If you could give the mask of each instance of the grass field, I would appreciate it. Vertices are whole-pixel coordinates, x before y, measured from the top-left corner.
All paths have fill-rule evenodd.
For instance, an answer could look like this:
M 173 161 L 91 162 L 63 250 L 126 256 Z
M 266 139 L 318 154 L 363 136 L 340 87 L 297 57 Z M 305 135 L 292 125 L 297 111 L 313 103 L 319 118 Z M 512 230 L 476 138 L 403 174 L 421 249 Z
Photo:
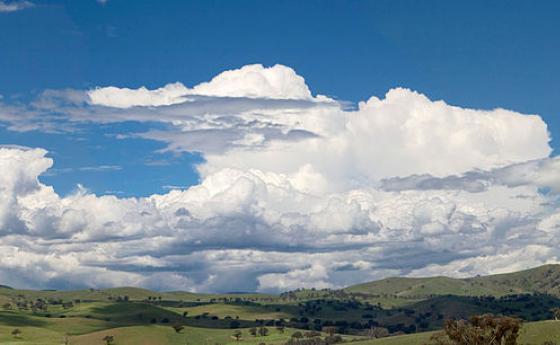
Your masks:
M 136 326 L 112 329 L 71 338 L 70 344 L 91 345 L 100 344 L 98 339 L 102 339 L 105 335 L 113 335 L 115 338 L 115 343 L 125 345 L 182 345 L 186 344 L 193 345 L 212 345 L 216 344 L 231 345 L 235 344 L 246 345 L 256 345 L 263 342 L 272 345 L 279 345 L 285 343 L 291 336 L 294 330 L 288 329 L 282 334 L 274 330 L 267 336 L 254 336 L 250 335 L 247 329 L 241 329 L 243 335 L 238 343 L 233 336 L 233 330 L 222 330 L 187 327 L 180 333 L 176 333 L 171 327 L 157 326 Z
M 62 330 L 56 330 L 50 329 L 48 324 L 43 327 L 25 326 L 18 327 L 22 332 L 21 337 L 16 338 L 10 334 L 15 327 L 0 326 L 0 344 L 41 345 L 56 345 L 63 344 L 66 337 L 69 344 L 84 345 L 102 345 L 104 336 L 114 336 L 116 345 L 200 345 L 204 344 L 213 345 L 217 344 L 228 345 L 256 345 L 264 342 L 270 345 L 283 345 L 297 329 L 286 329 L 281 333 L 275 329 L 271 329 L 270 334 L 266 336 L 254 336 L 250 334 L 248 329 L 240 329 L 242 336 L 238 342 L 233 336 L 235 330 L 227 329 L 214 329 L 191 327 L 185 327 L 179 334 L 169 326 L 154 325 L 119 327 L 90 332 L 84 334 L 67 336 L 67 333 Z M 346 336 L 347 340 L 356 339 L 356 337 Z
M 224 329 L 212 329 L 187 327 L 180 333 L 176 333 L 171 327 L 159 325 L 149 325 L 147 326 L 133 326 L 112 328 L 68 337 L 68 344 L 85 345 L 102 345 L 104 336 L 110 335 L 114 337 L 116 345 L 213 345 L 217 344 L 228 345 L 256 345 L 263 342 L 270 345 L 280 345 L 286 342 L 295 330 L 287 328 L 283 334 L 275 330 L 269 335 L 264 337 L 260 336 L 255 337 L 249 334 L 248 329 L 240 329 L 243 334 L 239 342 L 232 337 L 234 330 Z M 21 338 L 15 338 L 10 334 L 14 327 L 0 326 L 0 343 L 8 345 L 55 345 L 64 344 L 65 332 L 53 330 L 48 327 L 40 327 L 26 326 L 20 327 L 22 334 Z M 540 345 L 549 340 L 560 343 L 560 321 L 542 321 L 523 324 L 519 344 L 526 345 Z M 355 345 L 422 345 L 428 343 L 433 332 L 426 332 L 409 335 L 396 336 L 377 339 L 357 341 L 357 337 L 347 337 L 346 340 Z
M 276 307 L 269 305 L 241 305 L 218 303 L 214 303 L 212 304 L 208 304 L 189 307 L 169 307 L 168 309 L 180 314 L 186 312 L 191 316 L 202 315 L 207 314 L 221 318 L 229 317 L 243 319 L 243 320 L 266 319 L 276 319 L 289 318 L 293 316 L 293 312 L 296 308 L 284 305 Z

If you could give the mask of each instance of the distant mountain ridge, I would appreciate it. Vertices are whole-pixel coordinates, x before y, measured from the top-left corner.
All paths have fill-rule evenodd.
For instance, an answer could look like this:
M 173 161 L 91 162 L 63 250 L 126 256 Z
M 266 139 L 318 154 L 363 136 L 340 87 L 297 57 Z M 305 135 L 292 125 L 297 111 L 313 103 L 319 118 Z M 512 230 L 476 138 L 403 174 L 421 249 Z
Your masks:
M 436 277 L 414 278 L 401 277 L 389 278 L 355 285 L 342 289 L 346 292 L 373 295 L 388 295 L 403 298 L 420 299 L 435 296 L 447 295 L 468 296 L 492 296 L 499 297 L 512 294 L 531 293 L 540 293 L 560 297 L 560 264 L 550 264 L 534 268 L 512 273 L 490 275 L 459 279 L 440 276 Z

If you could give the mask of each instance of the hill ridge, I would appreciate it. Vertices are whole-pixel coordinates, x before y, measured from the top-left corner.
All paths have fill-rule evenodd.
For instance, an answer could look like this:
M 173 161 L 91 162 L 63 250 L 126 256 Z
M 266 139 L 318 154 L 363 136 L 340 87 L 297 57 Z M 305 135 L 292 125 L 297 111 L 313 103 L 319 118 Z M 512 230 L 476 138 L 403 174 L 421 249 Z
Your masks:
M 444 295 L 475 296 L 500 296 L 523 293 L 540 293 L 560 296 L 560 264 L 548 264 L 514 272 L 462 278 L 456 278 L 444 276 L 420 277 L 390 277 L 378 280 L 354 285 L 344 288 L 345 292 L 379 295 L 392 295 L 402 297 L 414 297 L 423 298 L 431 296 Z

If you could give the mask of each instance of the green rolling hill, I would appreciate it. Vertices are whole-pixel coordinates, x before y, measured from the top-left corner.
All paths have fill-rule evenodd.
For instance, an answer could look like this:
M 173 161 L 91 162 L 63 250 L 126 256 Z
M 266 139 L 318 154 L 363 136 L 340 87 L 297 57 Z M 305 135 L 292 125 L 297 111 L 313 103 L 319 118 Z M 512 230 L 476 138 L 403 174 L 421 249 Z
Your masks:
M 460 279 L 444 277 L 410 278 L 402 277 L 385 279 L 351 286 L 343 290 L 349 293 L 357 293 L 382 296 L 386 295 L 395 296 L 400 298 L 421 299 L 434 296 L 448 295 L 465 296 L 492 296 L 499 297 L 513 294 L 530 293 L 541 293 L 560 297 L 560 265 L 546 265 L 518 272 Z

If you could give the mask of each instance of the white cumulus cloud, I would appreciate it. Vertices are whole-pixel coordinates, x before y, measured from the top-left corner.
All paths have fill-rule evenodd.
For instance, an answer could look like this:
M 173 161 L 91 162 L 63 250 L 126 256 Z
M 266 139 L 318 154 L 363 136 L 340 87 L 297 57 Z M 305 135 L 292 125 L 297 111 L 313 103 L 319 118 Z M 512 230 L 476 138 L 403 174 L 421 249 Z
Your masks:
M 77 281 L 84 286 L 136 285 L 166 289 L 229 291 L 253 289 L 264 291 L 277 291 L 299 287 L 338 287 L 391 274 L 414 274 L 457 271 L 470 274 L 481 270 L 476 264 L 486 257 L 501 257 L 506 252 L 541 248 L 537 255 L 511 266 L 508 260 L 494 261 L 487 271 L 500 271 L 557 260 L 558 209 L 550 204 L 556 197 L 539 193 L 539 187 L 530 183 L 511 186 L 490 184 L 486 190 L 475 193 L 459 189 L 429 190 L 389 191 L 368 187 L 333 193 L 317 192 L 303 182 L 313 174 L 305 170 L 293 176 L 255 170 L 224 169 L 205 177 L 199 185 L 145 198 L 120 198 L 113 196 L 96 196 L 83 189 L 62 198 L 50 187 L 39 182 L 36 178 L 53 164 L 44 150 L 11 147 L 0 149 L 0 163 L 12 173 L 3 176 L 2 182 L 0 247 L 4 254 L 0 264 L 0 275 L 9 283 L 33 287 L 75 286 Z M 29 269 L 34 265 L 41 269 L 31 275 Z
M 143 87 L 135 89 L 112 87 L 105 87 L 97 88 L 88 92 L 91 104 L 122 108 L 137 106 L 158 106 L 182 103 L 189 100 L 189 96 L 241 97 L 256 98 L 289 99 L 312 100 L 312 95 L 303 78 L 295 73 L 294 69 L 281 65 L 276 65 L 268 68 L 258 64 L 253 65 L 247 65 L 239 69 L 222 72 L 211 80 L 189 88 L 178 82 L 153 90 Z
M 301 287 L 337 287 L 396 274 L 437 274 L 464 275 L 500 272 L 558 261 L 558 193 L 560 189 L 558 158 L 552 157 L 547 126 L 540 117 L 503 109 L 487 110 L 460 108 L 404 88 L 390 89 L 383 98 L 373 97 L 350 110 L 341 102 L 312 94 L 302 77 L 286 66 L 251 65 L 221 73 L 207 82 L 190 88 L 176 82 L 155 90 L 106 87 L 85 91 L 69 90 L 45 92 L 30 105 L 0 105 L 0 119 L 15 130 L 50 128 L 54 121 L 71 127 L 77 123 L 158 122 L 167 124 L 142 133 L 122 133 L 122 137 L 138 137 L 166 142 L 167 150 L 200 152 L 205 160 L 197 166 L 201 176 L 200 184 L 146 197 L 121 198 L 113 195 L 99 196 L 82 188 L 63 197 L 37 178 L 54 165 L 46 150 L 17 147 L 0 147 L 0 278 L 7 284 L 30 287 L 139 285 L 152 288 L 218 291 L 276 291 Z M 111 170 L 118 166 L 84 167 L 80 170 Z M 523 260 L 511 260 L 511 255 L 523 256 Z M 46 109 L 57 109 L 55 116 Z
M 0 13 L 5 12 L 14 12 L 26 9 L 34 6 L 33 2 L 27 1 L 0 1 Z

